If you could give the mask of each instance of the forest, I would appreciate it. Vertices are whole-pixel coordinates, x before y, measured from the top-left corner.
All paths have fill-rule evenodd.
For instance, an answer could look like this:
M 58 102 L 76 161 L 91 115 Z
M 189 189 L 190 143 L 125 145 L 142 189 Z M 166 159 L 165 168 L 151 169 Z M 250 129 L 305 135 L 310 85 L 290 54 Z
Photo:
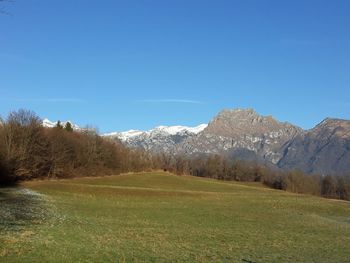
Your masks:
M 15 184 L 23 180 L 44 179 L 52 179 L 108 175 L 132 172 L 162 170 L 171 172 L 180 175 L 188 175 L 212 178 L 220 180 L 228 180 L 248 182 L 260 182 L 272 188 L 298 193 L 310 194 L 330 198 L 349 200 L 350 196 L 350 175 L 333 176 L 329 175 L 308 175 L 296 170 L 290 171 L 284 171 L 271 168 L 261 164 L 240 160 L 233 160 L 221 155 L 182 156 L 178 155 L 155 154 L 142 150 L 128 148 L 118 141 L 101 137 L 94 129 L 84 129 L 74 132 L 69 122 L 64 128 L 59 122 L 55 128 L 46 128 L 42 126 L 42 121 L 34 112 L 22 109 L 17 111 L 10 112 L 6 118 L 0 120 L 0 185 Z

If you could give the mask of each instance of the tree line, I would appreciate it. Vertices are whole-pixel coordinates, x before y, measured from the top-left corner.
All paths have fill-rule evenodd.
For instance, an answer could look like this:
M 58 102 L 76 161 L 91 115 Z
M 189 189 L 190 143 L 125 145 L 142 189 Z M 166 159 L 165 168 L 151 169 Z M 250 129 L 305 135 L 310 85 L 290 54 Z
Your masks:
M 281 171 L 257 163 L 239 160 L 233 160 L 221 155 L 201 155 L 189 157 L 180 155 L 152 154 L 146 151 L 127 148 L 121 142 L 101 137 L 93 129 L 83 129 L 78 132 L 73 131 L 72 125 L 68 122 L 63 127 L 59 121 L 55 128 L 46 128 L 42 126 L 42 121 L 33 111 L 20 110 L 9 113 L 6 119 L 0 120 L 0 185 L 38 178 L 63 178 L 85 176 L 97 176 L 130 172 L 149 171 L 162 169 L 180 175 L 189 175 L 223 180 L 259 182 L 273 188 L 298 193 L 312 194 L 329 198 L 350 199 L 350 176 L 330 176 L 307 175 L 300 171 Z
M 195 176 L 212 178 L 222 180 L 227 180 L 249 182 L 260 182 L 267 186 L 276 189 L 283 190 L 295 193 L 310 194 L 330 198 L 350 200 L 350 174 L 346 175 L 314 175 L 306 174 L 299 170 L 284 171 L 276 168 L 271 168 L 265 165 L 255 162 L 239 160 L 233 160 L 222 155 L 202 155 L 192 158 L 185 158 L 181 156 L 163 156 L 169 159 L 163 163 L 165 169 L 177 174 L 187 174 Z
M 63 178 L 81 176 L 93 176 L 105 174 L 116 174 L 131 171 L 141 171 L 154 168 L 151 165 L 149 154 L 143 151 L 139 151 L 128 149 L 119 142 L 107 140 L 101 137 L 94 131 L 90 129 L 86 129 L 78 132 L 73 132 L 70 122 L 63 127 L 59 124 L 53 128 L 46 128 L 42 126 L 42 121 L 34 112 L 25 110 L 20 110 L 9 113 L 6 119 L 1 120 L 0 131 L 0 184 L 13 183 L 22 180 L 28 180 L 36 178 Z

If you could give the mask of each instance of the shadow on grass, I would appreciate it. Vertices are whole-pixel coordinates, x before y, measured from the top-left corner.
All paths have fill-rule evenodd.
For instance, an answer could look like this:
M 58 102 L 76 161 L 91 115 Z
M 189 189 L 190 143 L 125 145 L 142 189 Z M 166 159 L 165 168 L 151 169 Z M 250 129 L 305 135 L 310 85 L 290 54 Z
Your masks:
M 257 263 L 257 262 L 246 259 L 242 259 L 243 262 L 250 263 Z
M 48 213 L 48 208 L 47 203 L 43 195 L 35 192 L 28 189 L 17 187 L 2 187 L 0 190 L 0 231 L 7 231 L 20 230 L 28 225 L 39 224 L 43 222 L 47 217 Z

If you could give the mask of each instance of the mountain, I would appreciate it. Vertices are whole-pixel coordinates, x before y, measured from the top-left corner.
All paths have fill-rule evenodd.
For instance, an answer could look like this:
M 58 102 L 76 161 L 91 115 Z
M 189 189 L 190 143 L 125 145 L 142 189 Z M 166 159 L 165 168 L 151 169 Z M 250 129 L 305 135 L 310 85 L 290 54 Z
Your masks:
M 42 123 L 43 127 L 50 128 L 56 127 L 58 122 L 59 121 L 53 122 L 46 118 L 42 120 Z M 61 124 L 64 128 L 67 122 L 71 123 L 73 130 L 75 130 L 79 131 L 83 129 L 81 128 L 77 125 L 70 121 L 62 121 Z
M 279 167 L 286 169 L 291 169 L 296 167 L 308 173 L 313 173 L 322 174 L 327 173 L 340 174 L 346 172 L 350 172 L 350 121 L 348 120 L 335 119 L 327 118 L 314 128 L 298 136 L 293 140 L 289 144 L 285 149 L 284 157 L 278 162 Z
M 115 132 L 103 135 L 103 136 L 120 140 L 126 144 L 131 147 L 141 148 L 147 150 L 155 152 L 164 152 L 169 153 L 174 150 L 176 145 L 180 144 L 184 140 L 194 136 L 202 131 L 208 126 L 206 124 L 202 124 L 195 127 L 179 126 L 159 126 L 155 128 L 148 131 L 131 130 L 124 132 Z
M 350 172 L 350 120 L 344 120 L 327 118 L 311 130 L 304 130 L 287 122 L 281 122 L 270 116 L 264 116 L 260 115 L 252 109 L 230 109 L 222 111 L 210 121 L 208 125 L 204 124 L 192 128 L 183 126 L 160 126 L 148 131 L 131 130 L 126 132 L 120 132 L 103 135 L 108 137 L 120 140 L 129 147 L 140 148 L 159 153 L 181 154 L 189 156 L 200 154 L 220 154 L 233 158 L 257 161 L 283 170 L 298 169 L 308 173 L 327 174 L 338 174 Z
M 283 156 L 284 148 L 292 139 L 298 135 L 304 133 L 302 129 L 287 123 L 283 123 L 279 122 L 270 116 L 261 116 L 251 109 L 238 109 L 234 110 L 222 110 L 208 125 L 202 124 L 196 127 L 176 126 L 160 126 L 145 132 L 137 130 L 132 130 L 125 132 L 106 134 L 104 136 L 115 138 L 120 140 L 129 146 L 158 152 L 175 153 L 189 155 L 200 153 L 209 154 L 226 154 L 233 158 L 240 158 L 243 154 L 246 159 L 250 159 L 270 162 L 276 164 L 280 161 Z
M 238 109 L 234 110 L 224 110 L 219 113 L 198 136 L 188 139 L 182 143 L 181 147 L 184 153 L 194 153 L 198 152 L 207 153 L 227 154 L 233 157 L 239 158 L 244 153 L 247 159 L 262 160 L 277 164 L 283 156 L 283 152 L 285 145 L 298 135 L 303 133 L 302 129 L 296 126 L 286 123 L 279 122 L 270 116 L 261 116 L 251 109 Z

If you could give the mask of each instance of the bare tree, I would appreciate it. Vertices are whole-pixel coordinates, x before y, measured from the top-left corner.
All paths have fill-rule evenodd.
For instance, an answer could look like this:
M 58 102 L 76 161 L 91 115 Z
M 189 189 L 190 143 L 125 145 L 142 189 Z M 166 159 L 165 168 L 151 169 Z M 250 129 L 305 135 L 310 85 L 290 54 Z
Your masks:
M 45 151 L 46 143 L 44 136 L 40 118 L 33 112 L 24 110 L 20 110 L 15 112 L 11 112 L 3 126 L 3 133 L 2 133 L 5 151 L 5 160 L 9 165 L 11 173 L 16 177 L 21 178 L 28 178 L 40 176 L 44 167 L 46 155 Z

